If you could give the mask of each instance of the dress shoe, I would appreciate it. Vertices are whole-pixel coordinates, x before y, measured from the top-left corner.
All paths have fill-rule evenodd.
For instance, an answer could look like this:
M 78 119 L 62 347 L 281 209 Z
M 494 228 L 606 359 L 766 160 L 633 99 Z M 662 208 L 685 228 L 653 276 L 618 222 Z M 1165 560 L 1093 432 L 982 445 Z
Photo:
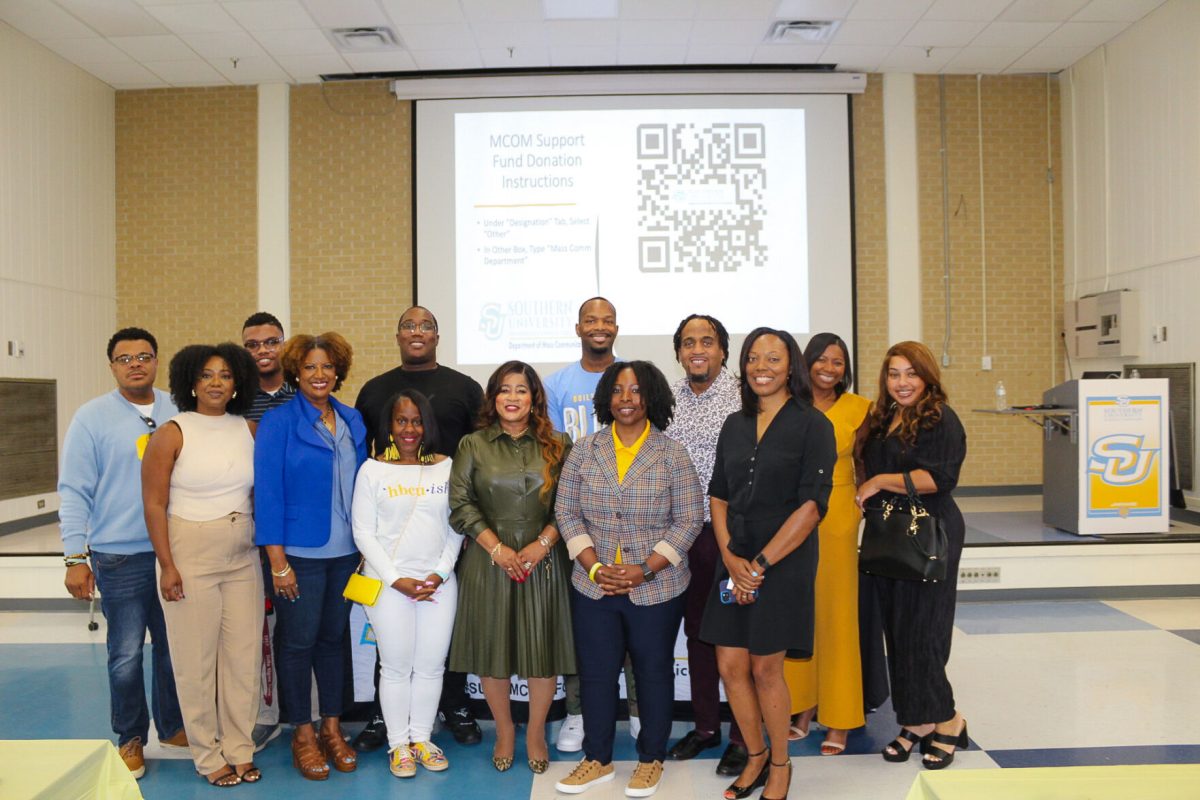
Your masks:
M 352 745 L 355 750 L 361 752 L 373 752 L 388 744 L 386 724 L 381 717 L 375 715 L 353 740 Z
M 748 752 L 744 745 L 731 742 L 727 747 L 718 763 L 716 770 L 717 774 L 725 776 L 736 777 L 740 775 L 745 768 L 748 758 Z
M 448 713 L 444 711 L 439 711 L 439 719 L 445 728 L 449 729 L 457 743 L 461 745 L 478 744 L 482 739 L 482 734 L 478 724 L 469 709 L 464 706 L 453 710 Z
M 669 751 L 670 758 L 677 760 L 689 760 L 694 758 L 704 750 L 719 746 L 722 740 L 719 733 L 713 733 L 705 735 L 693 729 L 672 746 Z

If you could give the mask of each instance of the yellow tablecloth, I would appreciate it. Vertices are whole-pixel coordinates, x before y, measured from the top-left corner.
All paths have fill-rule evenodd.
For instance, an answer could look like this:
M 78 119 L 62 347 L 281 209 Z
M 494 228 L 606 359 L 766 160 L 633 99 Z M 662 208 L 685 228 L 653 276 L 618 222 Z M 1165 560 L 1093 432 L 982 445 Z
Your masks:
M 1195 800 L 1200 797 L 1200 764 L 1167 764 L 1163 765 L 956 770 L 952 768 L 942 772 L 922 772 L 914 782 L 905 800 Z
M 112 743 L 106 740 L 0 740 L 0 798 L 6 800 L 140 800 L 142 796 L 135 780 Z

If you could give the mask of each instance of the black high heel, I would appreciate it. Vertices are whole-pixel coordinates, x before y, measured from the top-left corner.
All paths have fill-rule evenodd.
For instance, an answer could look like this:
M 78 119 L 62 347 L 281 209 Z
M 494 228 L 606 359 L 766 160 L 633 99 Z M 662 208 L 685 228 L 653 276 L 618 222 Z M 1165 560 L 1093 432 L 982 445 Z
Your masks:
M 770 763 L 769 759 L 763 766 L 758 775 L 749 786 L 739 786 L 736 782 L 732 784 L 725 790 L 724 795 L 725 800 L 743 800 L 765 784 L 769 771 Z M 747 755 L 747 759 L 756 758 L 767 753 L 767 749 L 765 746 L 760 752 Z
M 788 791 L 780 798 L 766 798 L 765 791 L 760 800 L 787 800 L 788 795 L 790 792 L 790 784 L 792 777 L 792 763 L 790 759 L 784 764 L 777 764 L 773 762 L 769 762 L 769 766 L 781 768 L 786 765 L 788 770 Z
M 893 763 L 902 763 L 908 760 L 914 749 L 920 748 L 922 754 L 926 754 L 929 744 L 930 734 L 924 737 L 919 736 L 910 730 L 903 727 L 897 737 L 882 750 L 881 754 L 885 761 Z M 902 743 L 902 739 L 911 743 L 910 748 L 905 748 Z M 895 753 L 889 753 L 888 748 L 893 749 Z
M 929 736 L 930 742 L 928 749 L 924 752 L 922 762 L 925 769 L 938 770 L 946 768 L 953 762 L 956 752 L 968 749 L 969 743 L 966 721 L 964 717 L 962 731 L 956 736 L 934 732 Z M 933 743 L 948 745 L 955 747 L 954 751 L 944 750 Z M 938 760 L 930 760 L 931 756 Z

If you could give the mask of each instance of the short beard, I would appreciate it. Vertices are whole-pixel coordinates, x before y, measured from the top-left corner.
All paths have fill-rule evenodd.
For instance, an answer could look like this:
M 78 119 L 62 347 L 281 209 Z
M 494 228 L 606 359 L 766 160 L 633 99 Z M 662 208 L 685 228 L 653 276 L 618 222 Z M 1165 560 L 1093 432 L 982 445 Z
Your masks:
M 694 384 L 703 384 L 711 382 L 715 377 L 709 377 L 708 373 L 706 372 L 700 374 L 696 374 L 689 371 L 687 375 L 688 382 Z
M 591 343 L 590 340 L 585 340 L 585 346 L 587 349 L 589 355 L 596 356 L 607 356 L 612 354 L 613 346 L 612 340 L 606 345 L 602 347 L 598 347 Z
M 436 363 L 436 352 L 428 352 L 419 356 L 406 356 L 402 354 L 402 365 L 409 366 L 424 366 L 429 364 Z

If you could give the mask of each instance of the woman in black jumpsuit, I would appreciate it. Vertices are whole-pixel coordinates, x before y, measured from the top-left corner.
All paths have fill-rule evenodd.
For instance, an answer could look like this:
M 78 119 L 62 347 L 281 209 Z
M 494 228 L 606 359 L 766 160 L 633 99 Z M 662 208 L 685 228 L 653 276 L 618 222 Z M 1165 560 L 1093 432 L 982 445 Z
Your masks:
M 861 452 L 866 478 L 856 497 L 860 507 L 876 494 L 894 500 L 905 495 L 904 474 L 908 472 L 928 512 L 944 524 L 949 546 L 947 579 L 937 583 L 873 577 L 883 622 L 892 686 L 893 706 L 902 731 L 881 753 L 887 761 L 906 761 L 914 745 L 920 744 L 926 768 L 941 769 L 951 764 L 955 748 L 967 747 L 966 721 L 956 708 L 952 690 L 945 671 L 950 652 L 956 597 L 956 581 L 964 537 L 964 520 L 952 496 L 966 452 L 966 436 L 956 413 L 947 405 L 936 360 L 925 345 L 915 342 L 902 342 L 890 348 L 883 362 L 878 397 L 868 415 L 869 431 Z

